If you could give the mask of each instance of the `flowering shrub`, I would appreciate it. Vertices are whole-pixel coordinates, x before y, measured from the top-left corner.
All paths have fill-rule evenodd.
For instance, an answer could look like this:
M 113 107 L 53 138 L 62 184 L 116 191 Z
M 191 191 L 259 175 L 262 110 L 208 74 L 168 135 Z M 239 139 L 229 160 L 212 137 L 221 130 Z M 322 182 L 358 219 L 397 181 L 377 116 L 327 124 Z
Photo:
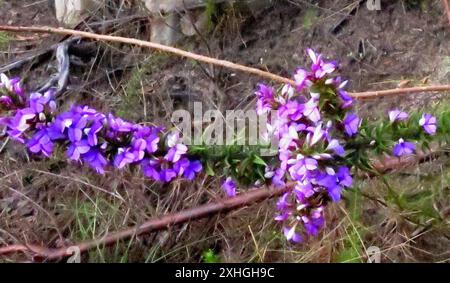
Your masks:
M 222 169 L 228 176 L 221 186 L 229 197 L 236 197 L 238 183 L 255 184 L 269 183 L 276 188 L 287 187 L 291 188 L 277 202 L 275 220 L 281 222 L 284 234 L 289 241 L 299 243 L 306 237 L 317 235 L 325 223 L 324 214 L 327 204 L 341 200 L 343 190 L 352 186 L 353 182 L 352 172 L 356 169 L 372 170 L 369 159 L 371 153 L 378 154 L 387 153 L 399 157 L 415 153 L 419 146 L 427 147 L 432 140 L 447 141 L 450 128 L 450 111 L 442 111 L 439 119 L 427 113 L 410 115 L 398 109 L 390 111 L 383 121 L 369 123 L 361 119 L 352 110 L 353 100 L 345 90 L 347 82 L 334 74 L 338 67 L 337 63 L 325 61 L 322 56 L 309 49 L 307 53 L 313 62 L 309 70 L 297 69 L 294 75 L 295 85 L 286 85 L 277 90 L 265 84 L 259 84 L 256 92 L 258 116 L 267 114 L 272 121 L 266 136 L 275 136 L 279 142 L 276 158 L 260 157 L 256 151 L 233 145 L 224 146 L 220 155 L 213 156 L 205 146 L 185 146 L 178 131 L 167 131 L 162 127 L 146 126 L 125 121 L 110 114 L 106 115 L 86 106 L 74 106 L 66 112 L 59 112 L 53 92 L 25 94 L 18 78 L 10 79 L 1 73 L 0 96 L 1 123 L 4 134 L 25 145 L 31 153 L 50 157 L 57 146 L 65 150 L 68 160 L 87 164 L 100 174 L 104 174 L 108 167 L 120 169 L 130 166 L 139 166 L 145 175 L 156 182 L 168 183 L 179 177 L 192 180 L 203 170 L 213 176 L 213 166 Z
M 106 166 L 112 166 L 121 169 L 128 165 L 139 165 L 147 177 L 160 182 L 169 182 L 178 177 L 182 177 L 191 180 L 203 169 L 200 161 L 189 156 L 187 146 L 182 143 L 178 131 L 165 132 L 163 127 L 145 126 L 128 122 L 116 117 L 111 114 L 106 115 L 86 106 L 73 106 L 69 111 L 57 114 L 53 92 L 48 90 L 45 94 L 33 93 L 26 97 L 21 87 L 18 79 L 9 79 L 2 73 L 0 87 L 2 91 L 0 102 L 3 109 L 8 115 L 1 117 L 0 124 L 6 127 L 6 134 L 21 143 L 25 144 L 30 152 L 34 154 L 41 154 L 49 158 L 57 144 L 64 148 L 68 159 L 78 162 L 87 164 L 99 173 L 104 174 Z
M 372 170 L 368 159 L 370 149 L 378 154 L 387 153 L 399 157 L 416 153 L 416 144 L 421 143 L 426 146 L 438 130 L 436 117 L 426 113 L 418 119 L 417 115 L 410 118 L 408 114 L 397 109 L 390 111 L 386 117 L 390 120 L 370 124 L 361 120 L 352 110 L 353 100 L 345 90 L 347 82 L 332 74 L 338 69 L 337 63 L 324 61 L 323 56 L 308 48 L 307 52 L 313 63 L 309 70 L 298 69 L 294 75 L 295 85 L 285 85 L 278 92 L 269 86 L 260 84 L 256 93 L 257 99 L 257 114 L 267 114 L 272 116 L 272 124 L 267 127 L 271 130 L 270 135 L 274 135 L 279 139 L 278 160 L 273 161 L 274 165 L 267 167 L 265 176 L 276 187 L 292 186 L 291 190 L 286 193 L 278 200 L 276 208 L 279 214 L 274 218 L 282 224 L 285 237 L 292 242 L 301 242 L 305 237 L 317 235 L 324 222 L 324 210 L 328 203 L 340 201 L 343 190 L 353 185 L 352 168 L 357 167 L 367 170 Z M 440 138 L 448 138 L 448 122 L 440 134 Z M 445 121 L 450 121 L 449 110 L 442 113 Z M 229 183 L 225 190 L 229 191 Z

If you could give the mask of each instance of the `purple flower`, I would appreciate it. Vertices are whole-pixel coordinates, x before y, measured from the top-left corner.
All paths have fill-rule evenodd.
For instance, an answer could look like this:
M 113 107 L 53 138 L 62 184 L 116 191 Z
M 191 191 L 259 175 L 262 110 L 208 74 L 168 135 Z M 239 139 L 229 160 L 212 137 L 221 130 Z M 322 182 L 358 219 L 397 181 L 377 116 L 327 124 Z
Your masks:
M 182 176 L 185 172 L 188 167 L 189 167 L 190 163 L 189 159 L 185 158 L 183 158 L 178 161 L 174 163 L 173 167 L 175 172 L 176 172 L 178 176 Z
M 398 157 L 402 157 L 401 156 L 413 154 L 415 151 L 415 146 L 413 143 L 404 141 L 403 139 L 400 139 L 398 143 L 394 146 L 393 150 L 393 154 Z
M 156 152 L 158 149 L 158 144 L 160 140 L 160 139 L 156 134 L 152 134 L 146 139 L 147 143 L 147 147 L 146 148 L 147 152 L 151 154 L 152 153 Z
M 144 159 L 141 164 L 142 172 L 143 170 L 144 175 L 156 181 L 161 181 L 159 169 L 160 165 L 160 161 L 156 159 L 152 158 L 150 159 Z
M 79 160 L 81 155 L 87 153 L 91 148 L 87 140 L 79 140 L 81 141 L 72 142 L 69 146 L 67 150 L 67 156 L 72 160 L 78 161 Z
M 228 177 L 222 185 L 222 188 L 229 198 L 230 197 L 234 197 L 236 196 L 236 192 L 237 186 L 234 180 L 230 177 Z
M 351 187 L 353 183 L 353 179 L 350 173 L 350 171 L 348 167 L 342 166 L 338 168 L 337 176 L 339 184 L 342 186 L 347 187 Z
M 190 161 L 189 166 L 185 169 L 184 176 L 185 178 L 189 180 L 193 180 L 198 173 L 202 171 L 203 168 L 201 162 L 198 160 L 193 160 L 195 161 Z
M 341 100 L 341 108 L 344 109 L 351 107 L 353 104 L 353 98 L 349 95 L 348 94 L 345 90 L 339 90 L 338 93 Z
M 296 87 L 298 92 L 301 92 L 310 82 L 308 78 L 308 73 L 304 70 L 300 68 L 298 69 L 297 69 L 294 75 L 294 79 L 296 83 Z
M 176 162 L 182 157 L 182 155 L 186 154 L 188 150 L 187 146 L 181 143 L 181 138 L 180 140 L 179 132 L 174 132 L 170 134 L 169 134 L 167 138 L 167 144 L 169 148 L 168 152 L 167 153 L 163 158 L 167 160 L 175 163 Z
M 71 124 L 68 130 L 68 137 L 71 142 L 76 142 L 81 140 L 83 135 L 84 128 L 86 127 L 88 120 L 86 116 L 83 116 L 77 115 L 72 119 L 70 124 Z
M 304 202 L 306 198 L 308 198 L 314 195 L 315 191 L 313 186 L 309 180 L 306 179 L 302 181 L 297 181 L 296 185 L 294 189 L 294 193 L 295 193 L 298 200 L 302 202 Z
M 50 156 L 53 150 L 54 145 L 47 133 L 46 129 L 41 129 L 35 133 L 31 139 L 27 142 L 27 146 L 29 150 L 33 153 L 37 154 L 41 153 L 48 157 Z
M 397 109 L 393 109 L 395 110 L 389 111 L 388 116 L 389 114 L 389 119 L 391 122 L 402 121 L 403 121 L 409 118 L 408 114 Z
M 303 240 L 300 234 L 296 232 L 296 227 L 295 225 L 292 227 L 284 227 L 283 230 L 284 235 L 288 241 L 291 241 L 295 243 L 299 243 L 303 241 Z
M 178 176 L 183 176 L 187 179 L 192 181 L 195 177 L 196 173 L 197 173 L 201 172 L 202 168 L 201 162 L 197 160 L 193 161 L 188 160 L 190 159 L 184 158 L 183 158 L 178 161 L 178 162 L 174 163 L 173 168 L 175 172 L 176 172 Z
M 344 121 L 343 121 L 346 134 L 350 137 L 351 137 L 357 134 L 361 123 L 361 121 L 357 115 L 353 113 L 348 113 L 344 119 Z
M 177 177 L 177 173 L 174 169 L 170 168 L 169 168 L 168 164 L 164 162 L 165 161 L 161 159 L 152 158 L 148 159 L 144 159 L 141 164 L 142 168 L 143 171 L 146 176 L 158 182 L 168 183 Z
M 273 105 L 275 101 L 274 98 L 274 90 L 270 87 L 264 84 L 258 84 L 258 89 L 255 94 L 256 94 L 258 100 L 257 101 L 257 114 L 260 115 L 267 113 L 272 109 L 272 105 Z
M 12 130 L 16 130 L 20 132 L 23 132 L 27 130 L 30 126 L 27 121 L 34 119 L 36 116 L 35 112 L 30 108 L 25 108 L 18 111 L 17 112 L 15 116 L 11 122 L 10 127 Z
M 123 149 L 125 148 L 119 148 L 118 150 L 118 154 L 115 156 L 114 161 L 114 166 L 119 169 L 121 169 L 125 167 L 125 166 L 134 162 L 137 158 L 136 154 L 132 150 L 131 148 Z
M 345 154 L 345 150 L 343 146 L 341 145 L 337 139 L 332 139 L 328 144 L 327 148 L 325 149 L 328 151 L 332 151 L 337 155 L 342 157 Z
M 265 176 L 263 176 L 267 179 L 271 179 L 272 183 L 272 185 L 276 187 L 276 188 L 280 188 L 285 186 L 285 170 L 281 169 L 283 168 L 279 168 L 273 172 L 271 168 L 267 167 L 266 166 L 265 172 Z
M 83 154 L 82 158 L 85 162 L 89 164 L 89 166 L 95 170 L 96 170 L 96 172 L 100 174 L 104 174 L 104 169 L 107 164 L 108 163 L 106 159 L 99 150 L 95 149 L 91 149 L 90 151 L 85 154 Z
M 288 131 L 282 135 L 282 137 L 279 142 L 279 145 L 281 149 L 285 149 L 285 150 L 291 147 L 291 146 L 295 146 L 297 140 L 298 142 L 299 138 L 299 137 L 296 126 L 295 125 L 291 125 L 288 129 Z
M 312 217 L 303 216 L 302 219 L 306 233 L 312 236 L 317 236 L 317 235 L 319 231 L 322 227 L 324 223 L 324 219 L 322 215 L 322 207 L 318 207 L 313 213 L 312 211 Z
M 102 122 L 104 118 L 103 117 L 99 117 L 99 119 L 96 119 L 90 127 L 84 129 L 84 133 L 87 135 L 87 139 L 89 143 L 89 145 L 94 146 L 96 146 L 98 143 L 98 134 L 103 128 L 103 124 Z
M 306 141 L 307 144 L 312 147 L 313 146 L 317 143 L 325 136 L 325 132 L 322 128 L 322 123 L 321 123 L 315 127 L 311 127 L 307 129 L 311 132 L 307 134 Z M 312 137 L 311 135 L 312 132 Z
M 180 159 L 182 155 L 186 154 L 188 149 L 186 145 L 182 144 L 176 144 L 174 147 L 170 148 L 166 155 L 163 157 L 167 160 L 172 162 L 176 162 Z
M 425 132 L 430 135 L 435 135 L 437 130 L 437 121 L 436 117 L 426 113 L 424 113 L 419 121 L 419 125 L 422 126 Z
M 289 101 L 283 105 L 281 105 L 277 112 L 278 116 L 279 117 L 283 119 L 289 119 L 292 121 L 296 121 L 302 118 L 305 110 L 305 105 L 301 104 L 294 100 L 295 101 Z
M 303 114 L 307 117 L 314 123 L 316 123 L 320 121 L 321 117 L 320 112 L 318 106 L 318 101 L 313 98 L 311 98 L 308 102 L 304 104 L 304 109 Z
M 24 94 L 23 90 L 20 85 L 20 79 L 18 78 L 9 79 L 4 73 L 1 73 L 0 76 L 0 89 L 2 88 L 6 88 L 8 91 L 13 93 L 17 95 L 17 97 L 21 99 L 21 100 L 25 100 Z
M 322 55 L 314 52 L 312 49 L 307 49 L 307 52 L 311 59 L 313 63 L 311 67 L 311 70 L 315 79 L 321 79 L 328 74 L 330 74 L 336 70 L 337 66 L 337 64 L 333 62 L 326 62 L 322 60 Z
M 314 170 L 318 168 L 318 161 L 312 158 L 308 158 L 304 157 L 299 154 L 296 159 L 290 160 L 287 162 L 293 164 L 293 166 L 289 168 L 289 172 L 293 180 L 301 181 L 305 176 L 308 172 Z
M 111 130 L 121 133 L 126 133 L 131 132 L 133 128 L 133 124 L 123 120 L 121 118 L 117 118 L 115 117 L 111 114 L 109 114 L 108 117 L 108 124 Z
M 0 96 L 0 105 L 3 105 L 8 109 L 12 108 L 13 104 L 14 104 L 12 99 L 11 98 L 11 97 L 4 95 L 2 96 Z
M 168 168 L 170 169 L 161 169 L 160 174 L 160 180 L 163 182 L 167 183 L 171 182 L 175 177 L 176 179 L 177 174 L 176 174 L 175 170 Z
M 53 91 L 48 91 L 43 95 L 39 93 L 32 93 L 29 100 L 30 108 L 37 114 L 44 112 L 45 106 L 50 103 L 50 102 L 53 98 Z M 50 107 L 54 110 L 54 106 Z

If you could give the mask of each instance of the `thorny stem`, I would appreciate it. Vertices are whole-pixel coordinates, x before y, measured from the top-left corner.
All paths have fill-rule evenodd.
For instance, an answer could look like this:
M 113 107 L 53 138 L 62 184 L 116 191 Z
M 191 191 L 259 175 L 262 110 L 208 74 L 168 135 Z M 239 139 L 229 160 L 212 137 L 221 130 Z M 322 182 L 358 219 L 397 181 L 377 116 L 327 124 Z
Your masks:
M 125 43 L 158 50 L 174 54 L 183 57 L 206 63 L 224 67 L 230 69 L 255 75 L 281 83 L 285 83 L 295 85 L 295 82 L 291 79 L 287 78 L 265 71 L 259 69 L 238 64 L 225 60 L 217 59 L 183 50 L 173 47 L 147 41 L 131 38 L 99 34 L 88 32 L 62 28 L 30 26 L 32 27 L 20 26 L 16 26 L 0 25 L 0 30 L 12 32 L 25 32 L 48 33 L 77 36 L 97 40 Z M 450 85 L 438 85 L 431 86 L 404 88 L 376 91 L 349 93 L 352 97 L 359 99 L 375 98 L 375 97 L 399 95 L 421 92 L 429 92 L 450 91 Z

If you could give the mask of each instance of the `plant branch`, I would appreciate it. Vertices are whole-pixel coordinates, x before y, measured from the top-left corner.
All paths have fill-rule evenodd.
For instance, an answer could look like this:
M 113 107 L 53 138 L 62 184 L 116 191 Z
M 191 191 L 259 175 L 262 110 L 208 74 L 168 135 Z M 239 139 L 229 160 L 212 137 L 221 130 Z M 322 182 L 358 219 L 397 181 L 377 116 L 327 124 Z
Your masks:
M 15 32 L 53 33 L 63 35 L 77 36 L 85 38 L 89 38 L 94 40 L 125 43 L 158 50 L 202 62 L 219 66 L 234 70 L 251 74 L 275 81 L 281 83 L 285 83 L 293 85 L 296 83 L 291 79 L 287 78 L 265 71 L 256 68 L 250 67 L 224 60 L 214 58 L 186 51 L 173 47 L 147 41 L 131 38 L 99 34 L 77 30 L 61 28 L 31 26 L 33 27 L 0 25 L 0 30 L 4 31 Z M 408 94 L 412 93 L 423 92 L 450 91 L 450 85 L 431 86 L 406 88 L 400 88 L 387 90 L 349 93 L 352 97 L 364 99 L 384 96 Z

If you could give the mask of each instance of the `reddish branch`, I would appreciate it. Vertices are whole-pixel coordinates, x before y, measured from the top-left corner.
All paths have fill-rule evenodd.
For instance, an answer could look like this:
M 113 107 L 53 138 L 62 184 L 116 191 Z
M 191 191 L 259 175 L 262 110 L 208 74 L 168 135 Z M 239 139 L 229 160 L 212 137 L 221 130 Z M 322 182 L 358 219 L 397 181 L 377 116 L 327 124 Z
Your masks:
M 129 228 L 116 232 L 108 234 L 101 238 L 76 244 L 75 245 L 55 249 L 51 249 L 41 246 L 32 244 L 18 245 L 11 245 L 0 248 L 0 255 L 12 254 L 21 252 L 32 256 L 33 260 L 58 260 L 73 255 L 69 250 L 70 247 L 78 247 L 81 253 L 100 246 L 105 246 L 113 244 L 120 240 L 123 240 L 144 234 L 161 230 L 168 229 L 172 226 L 194 220 L 203 218 L 217 214 L 221 212 L 231 211 L 241 207 L 248 206 L 258 202 L 278 196 L 286 192 L 292 188 L 292 184 L 288 184 L 285 188 L 281 189 L 261 188 L 251 190 L 236 197 L 222 200 L 174 213 L 167 214 L 160 217 L 153 218 L 138 226 Z M 426 159 L 436 152 L 425 153 L 421 152 L 416 155 L 402 158 L 387 157 L 381 161 L 377 161 L 373 163 L 373 167 L 379 172 L 385 172 L 404 168 L 410 166 Z
M 82 253 L 98 246 L 113 244 L 120 240 L 126 239 L 143 234 L 160 230 L 168 229 L 174 225 L 209 216 L 222 212 L 234 210 L 240 207 L 247 206 L 257 202 L 277 196 L 289 190 L 289 185 L 285 188 L 281 189 L 255 189 L 240 195 L 234 198 L 225 199 L 178 212 L 164 215 L 160 217 L 156 217 L 138 226 L 109 234 L 101 238 L 90 241 L 79 243 L 73 246 L 77 246 Z M 51 249 L 36 245 L 26 244 L 24 245 L 11 245 L 0 248 L 0 255 L 22 252 L 31 254 L 35 260 L 39 259 L 52 260 L 56 260 L 73 255 L 68 250 L 69 247 L 65 247 L 56 249 Z
M 450 25 L 450 7 L 448 1 L 449 0 L 442 0 L 443 4 L 444 4 L 444 8 L 445 8 L 449 23 L 449 27 Z
M 259 69 L 238 64 L 229 61 L 217 59 L 202 55 L 186 51 L 176 48 L 152 42 L 130 38 L 115 36 L 99 34 L 88 32 L 69 29 L 48 27 L 34 27 L 12 26 L 6 26 L 0 25 L 0 30 L 12 32 L 23 32 L 46 33 L 50 33 L 75 36 L 97 40 L 130 44 L 162 51 L 170 53 L 187 58 L 206 63 L 220 66 L 234 70 L 248 73 L 272 80 L 281 83 L 296 84 L 293 80 L 265 71 Z M 352 97 L 364 99 L 383 96 L 407 94 L 421 92 L 450 91 L 450 85 L 444 85 L 440 86 L 431 86 L 393 89 L 389 90 L 363 92 L 357 93 L 349 93 Z

